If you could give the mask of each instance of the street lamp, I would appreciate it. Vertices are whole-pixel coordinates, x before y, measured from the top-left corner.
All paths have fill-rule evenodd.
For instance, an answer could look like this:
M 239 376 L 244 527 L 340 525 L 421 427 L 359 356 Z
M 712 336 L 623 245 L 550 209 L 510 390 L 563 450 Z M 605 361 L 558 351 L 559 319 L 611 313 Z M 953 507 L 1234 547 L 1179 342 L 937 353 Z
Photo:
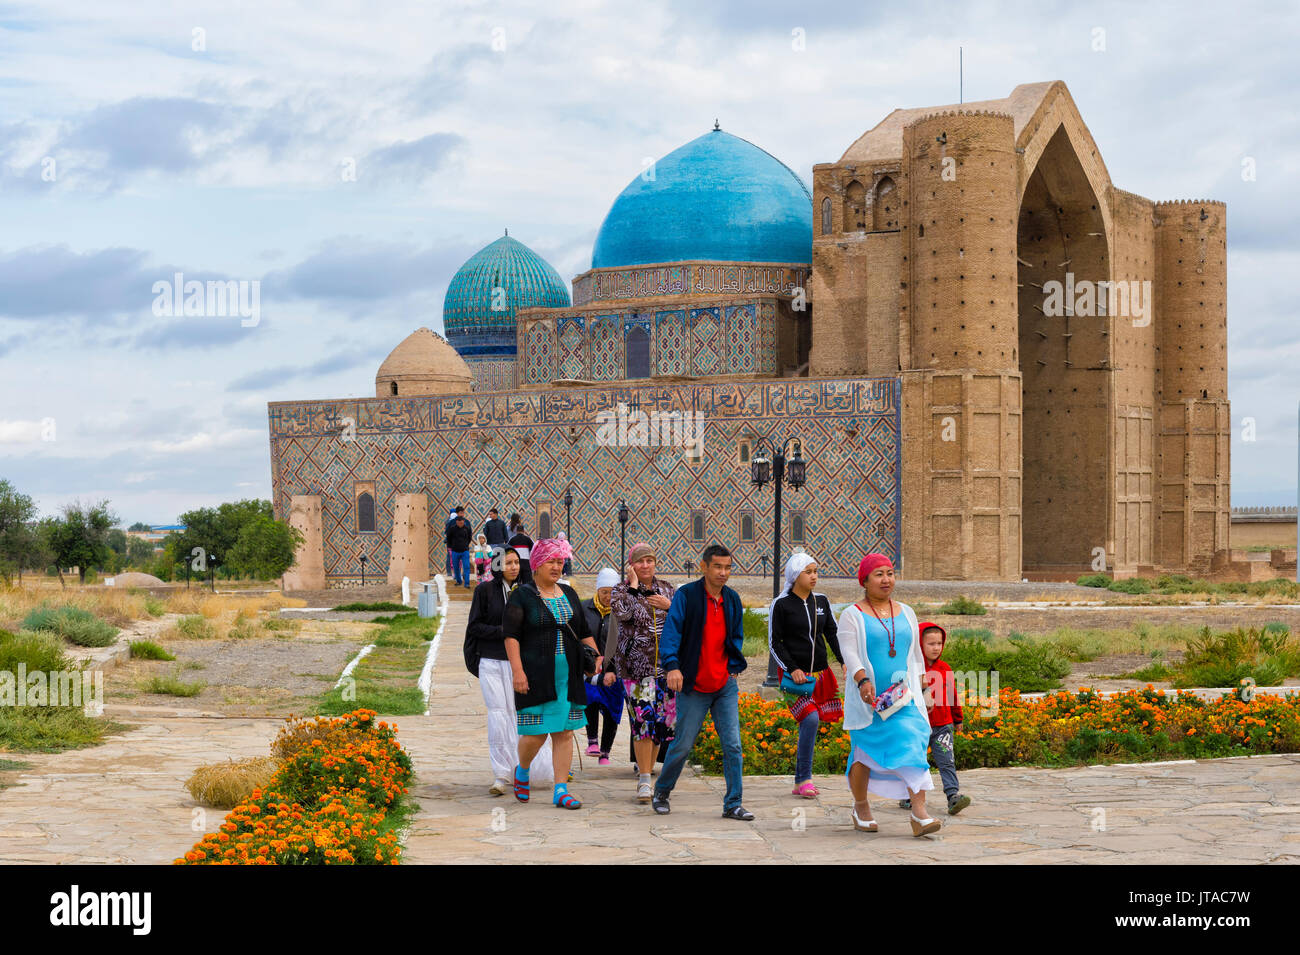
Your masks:
M 626 564 L 626 526 L 629 519 L 630 513 L 624 500 L 620 500 L 620 505 L 618 513 L 618 518 L 621 529 L 620 564 L 620 575 L 624 575 Z
M 361 587 L 364 588 L 365 584 L 365 568 L 368 558 L 366 554 L 361 554 L 358 559 L 361 566 Z
M 762 488 L 770 481 L 774 485 L 773 582 L 773 599 L 780 595 L 781 588 L 781 560 L 782 494 L 783 484 L 788 483 L 792 489 L 798 490 L 806 484 L 806 461 L 802 458 L 801 440 L 792 436 L 786 440 L 770 459 L 761 449 L 751 460 L 751 482 L 755 487 Z M 770 687 L 778 685 L 779 677 L 775 658 L 769 655 L 768 673 L 763 685 Z M 793 450 L 788 461 L 785 453 L 793 441 Z M 762 556 L 766 574 L 766 555 Z
M 695 565 L 692 560 L 689 559 L 684 562 L 683 567 L 687 576 L 691 576 Z
M 563 500 L 566 508 L 566 536 L 572 549 L 573 546 L 572 532 L 571 525 L 571 511 L 573 500 L 571 483 L 566 488 L 566 492 Z M 573 569 L 572 562 L 569 570 Z
M 210 577 L 210 588 L 215 595 L 215 575 L 216 569 L 220 561 L 216 555 L 210 553 L 206 556 L 209 567 Z

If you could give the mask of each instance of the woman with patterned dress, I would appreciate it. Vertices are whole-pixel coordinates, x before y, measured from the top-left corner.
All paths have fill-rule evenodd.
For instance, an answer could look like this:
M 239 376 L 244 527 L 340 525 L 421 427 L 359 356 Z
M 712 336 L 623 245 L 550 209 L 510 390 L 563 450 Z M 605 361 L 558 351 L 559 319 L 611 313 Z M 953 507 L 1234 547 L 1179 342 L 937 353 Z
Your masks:
M 910 607 L 891 598 L 895 582 L 892 561 L 883 554 L 871 553 L 861 560 L 858 578 L 864 589 L 863 598 L 845 610 L 839 619 L 839 638 L 849 679 L 844 702 L 844 727 L 851 739 L 847 777 L 855 802 L 851 818 L 856 831 L 878 832 L 868 801 L 868 788 L 882 797 L 912 800 L 911 826 L 914 837 L 939 831 L 941 822 L 926 815 L 925 792 L 933 788 L 927 757 L 930 729 L 922 688 L 925 666 L 921 652 L 916 616 Z M 889 689 L 886 700 L 907 698 L 891 712 L 877 705 L 877 696 Z
M 506 651 L 512 668 L 517 716 L 519 765 L 514 769 L 514 794 L 521 803 L 530 800 L 529 767 L 549 735 L 555 772 L 553 805 L 567 809 L 579 809 L 582 803 L 570 793 L 561 778 L 571 759 L 572 731 L 586 725 L 583 645 L 598 653 L 575 590 L 559 581 L 565 560 L 571 558 L 571 549 L 565 541 L 549 539 L 538 541 L 532 549 L 533 582 L 515 587 L 507 604 L 503 624 Z
M 638 772 L 637 801 L 648 805 L 652 797 L 651 774 L 660 746 L 673 739 L 676 716 L 676 696 L 667 686 L 665 673 L 659 663 L 658 644 L 664 621 L 675 589 L 668 581 L 657 578 L 655 550 L 647 543 L 636 543 L 627 555 L 631 573 L 611 591 L 611 608 L 618 621 L 619 639 L 613 662 L 613 671 L 605 676 L 606 685 L 612 685 L 615 678 L 622 679 L 631 726 L 632 743 Z

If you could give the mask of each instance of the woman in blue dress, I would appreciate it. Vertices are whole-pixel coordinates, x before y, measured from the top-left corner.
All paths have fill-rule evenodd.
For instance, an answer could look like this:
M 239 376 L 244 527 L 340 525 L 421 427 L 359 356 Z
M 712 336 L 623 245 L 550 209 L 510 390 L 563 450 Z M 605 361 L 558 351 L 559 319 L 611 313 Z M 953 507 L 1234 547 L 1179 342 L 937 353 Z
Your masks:
M 927 815 L 924 792 L 933 788 L 927 757 L 930 727 L 922 690 L 925 667 L 920 649 L 918 623 L 912 609 L 890 597 L 895 584 L 892 560 L 875 552 L 864 557 L 859 568 L 859 582 L 864 588 L 864 598 L 847 608 L 839 619 L 839 639 L 851 687 L 845 687 L 844 727 L 851 737 L 847 778 L 855 801 L 852 817 L 854 829 L 873 833 L 879 830 L 868 803 L 868 789 L 884 797 L 912 800 L 911 826 L 914 837 L 939 831 L 941 823 Z M 900 681 L 908 699 L 883 715 L 876 705 L 876 696 Z

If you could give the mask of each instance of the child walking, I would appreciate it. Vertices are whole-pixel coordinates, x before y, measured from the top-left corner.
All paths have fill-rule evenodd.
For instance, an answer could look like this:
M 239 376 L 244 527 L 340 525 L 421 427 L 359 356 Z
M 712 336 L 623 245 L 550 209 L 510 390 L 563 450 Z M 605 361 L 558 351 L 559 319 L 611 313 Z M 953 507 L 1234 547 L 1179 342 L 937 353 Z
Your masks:
M 970 797 L 960 793 L 955 764 L 954 744 L 955 734 L 962 726 L 963 716 L 950 666 L 940 659 L 946 640 L 946 630 L 933 622 L 922 622 L 919 627 L 922 652 L 926 663 L 925 685 L 931 730 L 930 753 L 939 772 L 947 800 L 949 815 L 955 815 L 972 803 Z M 910 800 L 900 800 L 899 808 L 910 808 Z

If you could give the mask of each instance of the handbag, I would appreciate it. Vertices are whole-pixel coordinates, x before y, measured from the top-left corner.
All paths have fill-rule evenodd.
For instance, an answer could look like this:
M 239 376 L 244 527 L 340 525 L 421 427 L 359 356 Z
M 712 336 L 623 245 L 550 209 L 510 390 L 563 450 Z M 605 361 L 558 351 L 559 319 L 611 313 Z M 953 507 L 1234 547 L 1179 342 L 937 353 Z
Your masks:
M 902 708 L 912 701 L 912 693 L 904 678 L 892 684 L 876 696 L 874 706 L 875 712 L 883 719 L 887 719 Z
M 812 629 L 813 635 L 811 644 L 810 667 L 805 672 L 806 676 L 813 677 L 808 682 L 800 683 L 794 682 L 784 668 L 780 668 L 780 689 L 785 692 L 801 696 L 807 696 L 813 693 L 820 675 L 814 671 L 817 641 L 820 637 L 821 620 L 815 613 L 812 617 Z

